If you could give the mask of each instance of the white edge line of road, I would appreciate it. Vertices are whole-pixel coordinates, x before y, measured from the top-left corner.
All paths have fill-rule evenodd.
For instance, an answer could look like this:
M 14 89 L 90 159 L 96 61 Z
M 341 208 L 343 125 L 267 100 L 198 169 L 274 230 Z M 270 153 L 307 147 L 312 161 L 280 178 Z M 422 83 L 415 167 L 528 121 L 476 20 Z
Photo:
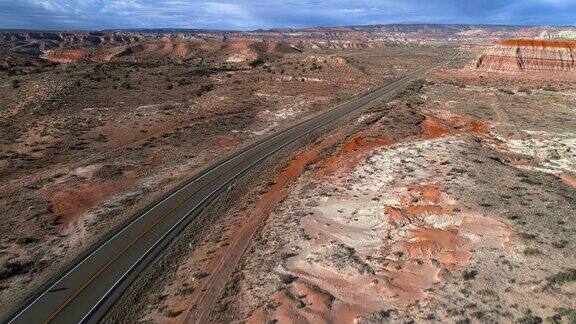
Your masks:
M 67 277 L 70 273 L 74 271 L 86 261 L 103 248 L 118 236 L 144 217 L 158 206 L 162 204 L 174 196 L 194 183 L 210 174 L 222 166 L 225 165 L 235 158 L 258 147 L 267 142 L 285 133 L 286 131 L 279 133 L 268 139 L 251 147 L 246 150 L 239 153 L 230 159 L 224 161 L 216 167 L 209 170 L 173 193 L 161 201 L 155 206 L 151 208 L 141 215 L 132 221 L 126 226 L 91 253 L 80 261 L 78 264 L 61 276 L 59 280 L 45 290 L 45 291 L 32 301 L 23 309 L 11 318 L 7 323 L 12 323 L 25 312 L 34 304 L 43 297 L 51 290 Z M 400 81 L 400 79 L 383 86 L 384 87 L 388 86 Z M 357 98 L 343 104 L 351 103 L 361 98 Z M 366 94 L 369 95 L 378 90 L 374 90 L 373 92 Z M 266 155 L 264 158 L 268 157 L 270 155 Z M 188 215 L 181 219 L 185 219 Z M 284 147 L 283 145 L 280 149 Z M 171 228 L 169 232 L 173 229 Z M 309 121 L 308 120 L 302 123 Z
M 41 294 L 36 298 L 30 302 L 28 306 L 12 317 L 8 323 L 12 323 L 23 313 L 52 289 L 60 283 L 67 276 L 109 243 L 141 219 L 151 212 L 158 206 L 162 204 L 183 190 L 210 174 L 214 171 L 227 164 L 231 161 L 239 156 L 256 148 L 283 134 L 289 130 L 285 130 L 267 139 L 260 143 L 258 143 L 254 146 L 248 148 L 244 151 L 239 152 L 238 154 L 223 162 L 194 179 L 167 197 L 138 217 L 133 220 L 117 233 L 102 244 L 95 250 L 87 256 L 82 259 L 78 264 L 61 276 L 59 280 L 49 287 Z M 354 99 L 344 104 L 347 104 L 356 100 Z M 310 120 L 306 120 L 301 123 L 303 123 Z M 397 80 L 393 82 L 399 81 Z
M 235 180 L 238 176 L 262 161 L 263 160 L 301 137 L 294 139 L 254 162 L 245 168 L 238 172 L 231 178 L 213 191 L 197 204 L 187 213 L 182 217 L 167 231 L 124 273 L 98 301 L 79 322 L 83 324 L 102 303 L 118 285 L 121 282 L 125 279 L 144 258 L 148 257 L 149 253 L 154 249 L 178 226 L 193 213 L 207 200 L 211 198 L 217 192 L 228 185 L 231 182 Z M 302 135 L 308 134 L 306 132 Z
M 118 236 L 155 209 L 160 205 L 198 181 L 212 173 L 214 171 L 227 164 L 235 158 L 269 141 L 282 134 L 282 132 L 244 151 L 239 152 L 238 154 L 223 162 L 199 176 L 195 179 L 191 181 L 178 190 L 162 200 L 157 204 L 132 221 L 122 229 L 103 243 L 95 250 L 87 256 L 82 259 L 78 264 L 68 271 L 57 281 L 36 298 L 28 304 L 29 305 L 12 317 L 8 323 L 12 323 L 29 308 L 63 280 L 72 272 L 74 271 L 86 261 L 103 248 Z
M 23 309 L 11 319 L 8 323 L 12 323 L 23 313 L 30 307 L 61 282 L 65 278 L 72 272 L 82 265 L 85 261 L 89 259 L 100 250 L 134 224 L 144 217 L 158 206 L 162 204 L 175 195 L 189 186 L 194 183 L 201 178 L 209 174 L 216 169 L 225 164 L 231 160 L 227 160 L 222 163 L 215 168 L 208 171 L 201 176 L 187 184 L 178 190 L 167 197 L 138 217 L 132 221 L 121 230 L 102 244 L 95 250 L 83 259 L 75 266 L 64 274 L 59 280 L 49 287 L 39 296 L 31 302 L 30 302 L 28 306 Z
M 135 267 L 137 267 L 144 258 L 148 257 L 149 253 L 154 249 L 178 226 L 185 220 L 187 219 L 189 215 L 195 212 L 197 208 L 210 198 L 217 192 L 228 185 L 229 183 L 233 181 L 240 175 L 265 159 L 287 146 L 300 139 L 304 136 L 350 113 L 351 112 L 336 116 L 293 139 L 272 151 L 238 172 L 231 178 L 209 194 L 200 202 L 195 206 L 183 217 L 175 224 L 142 255 L 106 292 L 98 301 L 78 323 L 85 323 L 93 313 L 119 284 L 130 274 Z M 385 86 L 391 85 L 400 80 L 395 81 Z M 387 94 L 394 89 L 391 89 Z

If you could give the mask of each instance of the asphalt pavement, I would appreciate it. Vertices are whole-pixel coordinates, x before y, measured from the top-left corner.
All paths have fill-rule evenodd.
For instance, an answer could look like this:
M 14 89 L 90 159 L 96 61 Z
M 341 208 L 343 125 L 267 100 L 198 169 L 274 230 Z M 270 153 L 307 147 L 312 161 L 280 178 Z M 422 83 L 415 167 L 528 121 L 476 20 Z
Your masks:
M 189 222 L 236 179 L 245 173 L 252 167 L 266 158 L 273 158 L 274 153 L 310 133 L 352 112 L 365 106 L 369 103 L 404 87 L 434 67 L 428 67 L 411 73 L 402 78 L 383 86 L 319 115 L 271 135 L 227 158 L 216 163 L 140 215 L 136 215 L 133 220 L 87 254 L 72 267 L 55 278 L 4 322 L 15 323 L 60 323 L 97 322 L 149 263 L 176 238 Z

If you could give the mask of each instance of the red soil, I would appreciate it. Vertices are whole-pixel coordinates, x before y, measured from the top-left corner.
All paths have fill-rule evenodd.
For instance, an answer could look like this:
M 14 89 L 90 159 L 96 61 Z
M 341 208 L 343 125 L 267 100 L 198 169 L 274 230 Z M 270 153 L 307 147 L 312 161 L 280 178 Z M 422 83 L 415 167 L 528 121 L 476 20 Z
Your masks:
M 470 254 L 470 242 L 465 238 L 459 235 L 457 229 L 442 229 L 423 227 L 417 227 L 411 231 L 412 239 L 404 243 L 402 251 L 406 251 L 411 256 L 415 258 L 428 257 L 432 257 L 436 259 L 446 267 L 451 269 L 468 261 Z
M 369 313 L 379 309 L 391 298 L 401 305 L 407 305 L 427 297 L 429 289 L 434 288 L 442 279 L 442 273 L 464 265 L 469 261 L 474 249 L 479 246 L 492 246 L 496 248 L 506 248 L 510 232 L 506 225 L 496 220 L 478 215 L 455 211 L 454 202 L 443 192 L 440 184 L 413 184 L 407 185 L 408 193 L 400 207 L 383 206 L 392 230 L 393 240 L 379 248 L 388 265 L 376 276 L 366 274 L 350 276 L 319 265 L 311 266 L 296 258 L 288 266 L 289 271 L 299 278 L 292 286 L 275 294 L 273 300 L 279 306 L 274 310 L 263 307 L 254 312 L 248 322 L 255 323 L 276 319 L 282 322 L 320 322 L 354 322 L 357 315 Z M 332 181 L 347 175 L 357 165 L 363 162 L 368 154 L 376 148 L 396 143 L 397 139 L 386 137 L 370 137 L 362 132 L 349 138 L 337 152 L 318 164 L 319 168 L 313 176 L 320 179 L 328 178 Z M 487 134 L 490 130 L 484 122 L 463 120 L 445 120 L 427 115 L 420 126 L 420 132 L 402 140 L 408 141 L 469 134 Z M 257 207 L 258 214 L 268 213 L 282 195 L 286 184 L 300 174 L 304 165 L 316 160 L 320 148 L 296 157 L 289 167 L 277 178 L 276 182 L 262 198 Z M 319 285 L 315 292 L 324 289 L 338 298 L 328 303 L 321 300 L 310 304 L 294 292 L 296 285 Z M 405 257 L 395 261 L 393 251 L 402 251 Z M 324 239 L 330 237 L 330 230 L 322 227 Z M 314 311 L 309 308 L 315 305 L 319 308 Z M 338 231 L 337 226 L 330 226 L 334 231 Z M 360 302 L 356 300 L 361 296 L 365 299 Z
M 154 167 L 156 167 L 162 165 L 164 162 L 164 157 L 157 153 L 151 155 L 148 160 L 147 165 Z
M 318 149 L 313 149 L 295 157 L 292 161 L 276 178 L 273 185 L 269 187 L 267 192 L 263 195 L 258 204 L 256 210 L 256 215 L 268 215 L 272 206 L 282 197 L 286 184 L 294 180 L 301 175 L 307 165 L 315 161 L 318 157 Z
M 92 52 L 81 50 L 59 50 L 55 51 L 51 51 L 47 52 L 46 57 L 48 60 L 52 60 L 58 62 L 60 61 L 65 62 L 71 62 L 81 60 L 107 61 L 112 54 L 105 52 Z
M 390 260 L 389 272 L 385 275 L 391 282 L 385 280 L 369 288 L 387 296 L 397 296 L 407 304 L 426 297 L 426 290 L 441 281 L 441 272 L 467 263 L 473 244 L 455 228 L 437 229 L 423 222 L 424 216 L 452 214 L 452 210 L 439 184 L 413 184 L 408 187 L 409 197 L 401 208 L 384 206 L 391 225 L 399 229 L 409 223 L 414 226 L 409 231 L 410 240 L 400 240 L 382 249 L 385 256 L 391 247 L 405 252 L 410 258 L 402 262 Z M 212 275 L 202 287 L 197 287 L 198 299 L 192 311 L 188 315 L 187 321 L 201 321 L 205 319 L 206 313 L 214 303 L 227 280 L 257 231 L 268 219 L 278 201 L 284 197 L 287 185 L 298 178 L 309 164 L 316 162 L 320 159 L 319 152 L 337 143 L 342 135 L 336 135 L 328 138 L 312 149 L 294 157 L 284 170 L 280 172 L 258 201 L 253 214 L 245 224 L 230 235 L 230 246 L 213 260 L 208 271 Z M 282 322 L 316 322 L 320 323 L 337 322 L 353 322 L 356 315 L 373 311 L 379 304 L 354 303 L 328 298 L 329 294 L 311 285 L 315 283 L 324 288 L 317 280 L 340 290 L 354 292 L 371 283 L 374 278 L 366 275 L 355 279 L 340 278 L 335 272 L 332 277 L 316 278 L 313 273 L 293 271 L 301 278 L 287 289 L 277 292 L 272 298 L 278 307 L 272 310 L 264 306 L 253 313 L 248 322 L 253 323 L 276 319 Z M 318 163 L 318 169 L 313 176 L 322 179 L 330 177 L 335 173 L 345 175 L 364 159 L 375 148 L 392 144 L 399 140 L 389 137 L 371 137 L 361 132 L 348 139 L 335 154 Z M 421 133 L 410 136 L 409 140 L 417 140 L 469 133 L 485 134 L 489 131 L 487 125 L 478 121 L 469 122 L 460 120 L 453 122 L 427 116 L 421 124 Z M 496 221 L 490 223 L 496 233 L 500 233 L 502 224 Z M 485 229 L 483 225 L 471 231 L 482 234 Z M 440 261 L 440 267 L 433 264 L 432 259 Z M 423 264 L 416 260 L 424 260 Z
M 483 246 L 506 249 L 511 231 L 505 224 L 490 218 L 468 213 L 453 213 L 452 204 L 441 191 L 439 186 L 434 184 L 418 185 L 408 185 L 409 196 L 405 199 L 403 207 L 399 208 L 385 206 L 385 211 L 389 217 L 390 225 L 398 229 L 410 223 L 411 228 L 409 238 L 399 240 L 391 246 L 384 246 L 382 250 L 383 255 L 387 255 L 392 251 L 402 251 L 410 257 L 404 261 L 398 261 L 391 265 L 392 269 L 401 269 L 388 274 L 394 279 L 393 283 L 403 292 L 401 296 L 410 302 L 425 297 L 425 290 L 441 280 L 441 273 L 466 264 L 470 258 L 474 247 Z M 452 219 L 455 224 L 442 227 L 436 227 L 423 220 L 425 215 L 446 215 L 447 219 Z M 424 202 L 435 202 L 435 205 L 413 205 Z M 433 260 L 439 261 L 440 265 L 435 267 Z M 419 264 L 414 264 L 414 260 L 420 260 Z
M 575 187 L 576 187 L 576 177 L 566 173 L 562 173 L 560 176 L 561 180 L 568 185 Z
M 346 174 L 365 159 L 368 154 L 376 148 L 396 143 L 400 140 L 392 137 L 368 137 L 365 133 L 359 132 L 353 136 L 341 147 L 339 151 L 321 163 L 319 169 L 315 175 L 316 179 L 323 179 L 328 177 L 337 172 L 340 174 Z M 488 134 L 489 130 L 488 125 L 483 122 L 477 121 L 468 122 L 467 124 L 459 120 L 454 122 L 454 124 L 462 124 L 462 129 L 459 131 L 450 123 L 432 116 L 426 116 L 420 125 L 423 134 L 412 136 L 408 139 L 415 140 L 422 138 L 431 139 L 447 136 L 452 136 L 462 132 L 468 132 L 478 134 Z
M 424 134 L 424 138 L 429 139 L 441 137 L 445 136 L 454 135 L 455 133 L 453 129 L 447 126 L 440 120 L 434 117 L 426 116 L 424 120 L 420 125 L 422 130 Z
M 450 213 L 450 209 L 441 204 L 443 196 L 440 185 L 436 184 L 414 184 L 408 186 L 408 192 L 412 198 L 417 199 L 418 203 L 416 204 L 411 201 L 406 201 L 402 209 L 390 206 L 384 206 L 384 210 L 389 215 L 390 223 L 396 226 L 418 219 L 422 216 L 428 214 L 434 214 L 436 215 Z
M 67 51 L 58 52 L 54 52 L 49 56 L 56 58 L 68 59 L 73 60 L 77 60 L 84 59 L 87 55 L 87 53 L 83 51 L 79 50 L 65 50 Z
M 108 135 L 110 139 L 104 143 L 98 143 L 94 145 L 99 148 L 117 148 L 136 147 L 141 145 L 147 140 L 160 137 L 164 134 L 172 131 L 181 127 L 186 126 L 186 120 L 182 117 L 177 117 L 159 121 L 152 121 L 138 125 L 115 122 L 108 125 L 96 128 L 90 132 L 95 136 L 102 133 Z
M 351 170 L 354 166 L 363 161 L 369 152 L 376 148 L 394 143 L 396 140 L 390 137 L 383 137 L 369 138 L 364 134 L 360 132 L 348 140 L 340 149 L 337 153 L 333 155 L 322 163 L 319 170 L 316 175 L 317 178 L 325 178 L 337 171 L 341 173 L 346 173 Z
M 389 272 L 385 275 L 390 278 L 391 288 L 397 292 L 396 298 L 398 302 L 402 302 L 406 305 L 410 303 L 426 298 L 426 290 L 432 288 L 437 284 L 441 282 L 444 270 L 435 266 L 429 262 L 419 262 L 416 260 L 412 259 L 401 262 L 393 261 L 389 261 Z
M 232 136 L 218 136 L 216 140 L 219 147 L 231 148 L 235 147 L 239 145 L 239 143 L 238 139 Z
M 395 225 L 399 224 L 405 221 L 406 217 L 402 210 L 398 208 L 390 206 L 384 206 L 384 210 L 385 212 L 388 216 L 389 222 Z
M 438 202 L 441 197 L 441 193 L 440 186 L 435 184 L 426 184 L 424 185 L 417 185 L 409 187 L 409 192 L 414 196 L 418 197 L 422 200 L 429 202 Z
M 260 308 L 254 312 L 246 322 L 248 324 L 254 324 L 267 323 L 274 319 L 279 323 L 350 323 L 354 322 L 355 314 L 350 308 L 345 305 L 339 303 L 335 303 L 332 296 L 298 279 L 292 286 L 287 289 L 279 291 L 271 297 L 278 306 L 273 311 L 269 310 L 265 307 Z
M 453 212 L 455 202 L 442 192 L 440 184 L 422 184 L 414 183 L 406 186 L 408 195 L 404 196 L 401 207 L 383 206 L 389 220 L 389 237 L 377 250 L 381 259 L 386 261 L 374 269 L 375 273 L 352 272 L 314 261 L 307 261 L 308 256 L 313 255 L 321 259 L 326 241 L 339 237 L 329 235 L 343 231 L 336 226 L 322 226 L 326 222 L 321 216 L 315 221 L 303 222 L 306 232 L 312 237 L 319 237 L 313 230 L 319 228 L 324 239 L 312 242 L 319 248 L 302 256 L 297 256 L 287 262 L 289 272 L 299 278 L 296 283 L 305 282 L 309 285 L 315 285 L 334 296 L 331 312 L 319 311 L 319 319 L 306 316 L 307 304 L 302 305 L 295 299 L 292 286 L 287 289 L 291 294 L 281 291 L 273 298 L 280 306 L 275 310 L 263 307 L 252 316 L 250 320 L 263 322 L 273 319 L 287 322 L 317 322 L 321 323 L 339 321 L 353 324 L 359 315 L 366 314 L 391 307 L 404 307 L 426 298 L 430 290 L 438 287 L 443 273 L 467 264 L 475 248 L 483 247 L 506 248 L 510 231 L 506 225 L 494 219 L 466 212 Z M 326 306 L 320 302 L 323 310 Z M 282 296 L 281 302 L 278 295 Z
M 480 134 L 488 134 L 489 132 L 489 128 L 487 124 L 479 121 L 473 121 L 468 124 L 468 127 L 467 127 L 470 132 Z
M 223 252 L 222 257 L 215 260 L 216 264 L 209 279 L 202 290 L 204 292 L 199 298 L 195 306 L 194 312 L 188 313 L 187 322 L 205 322 L 213 305 L 215 304 L 220 293 L 228 281 L 240 259 L 250 244 L 258 229 L 264 225 L 270 214 L 273 207 L 284 195 L 286 185 L 290 182 L 298 178 L 303 172 L 306 166 L 312 163 L 318 159 L 318 154 L 321 150 L 334 144 L 340 140 L 340 134 L 336 134 L 328 137 L 314 148 L 296 156 L 280 174 L 275 179 L 272 185 L 268 187 L 266 192 L 260 198 L 254 210 L 254 215 L 236 232 L 235 237 L 231 237 L 231 241 L 228 250 Z
M 52 201 L 52 210 L 57 220 L 62 223 L 62 229 L 66 230 L 76 223 L 81 216 L 97 205 L 109 199 L 116 194 L 133 185 L 137 179 L 134 175 L 118 180 L 99 182 L 92 182 L 86 183 L 73 187 L 61 187 L 53 189 L 42 189 L 43 194 Z

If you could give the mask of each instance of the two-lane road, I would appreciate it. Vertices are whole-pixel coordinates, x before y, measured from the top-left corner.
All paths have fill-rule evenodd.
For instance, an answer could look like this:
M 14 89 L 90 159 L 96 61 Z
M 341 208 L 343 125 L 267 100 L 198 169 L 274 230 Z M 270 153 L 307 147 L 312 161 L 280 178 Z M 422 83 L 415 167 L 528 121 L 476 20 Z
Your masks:
M 141 272 L 160 252 L 170 244 L 173 240 L 199 212 L 235 180 L 256 164 L 307 134 L 340 118 L 391 92 L 402 88 L 434 67 L 430 67 L 413 72 L 404 77 L 324 113 L 268 137 L 209 168 L 142 214 L 137 216 L 129 223 L 79 261 L 74 266 L 54 280 L 47 288 L 40 292 L 5 321 L 12 323 L 47 323 L 97 322 Z

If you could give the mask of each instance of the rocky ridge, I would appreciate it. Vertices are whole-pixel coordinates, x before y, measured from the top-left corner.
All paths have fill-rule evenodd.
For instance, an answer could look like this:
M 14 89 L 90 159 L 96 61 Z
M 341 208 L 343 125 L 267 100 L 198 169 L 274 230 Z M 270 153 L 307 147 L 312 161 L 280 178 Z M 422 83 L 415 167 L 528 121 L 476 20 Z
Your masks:
M 502 41 L 486 50 L 478 59 L 473 67 L 475 69 L 493 72 L 516 72 L 539 71 L 564 71 L 568 72 L 576 70 L 575 52 L 576 50 L 576 41 L 572 40 L 540 40 L 513 39 Z

